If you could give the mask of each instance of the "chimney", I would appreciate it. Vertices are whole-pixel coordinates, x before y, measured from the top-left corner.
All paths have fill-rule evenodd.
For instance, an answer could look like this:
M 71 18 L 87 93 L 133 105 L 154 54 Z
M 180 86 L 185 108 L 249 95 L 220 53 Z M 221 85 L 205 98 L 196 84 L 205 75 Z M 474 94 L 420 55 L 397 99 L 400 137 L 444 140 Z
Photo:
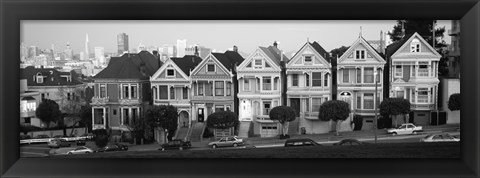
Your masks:
M 195 46 L 195 50 L 194 55 L 198 57 L 199 56 L 198 47 L 199 46 Z M 193 63 L 193 59 L 192 57 L 192 61 Z
M 273 46 L 278 49 L 277 45 L 278 47 L 278 43 L 275 41 L 274 40 Z
M 235 44 L 233 47 L 233 51 L 238 53 L 238 48 Z

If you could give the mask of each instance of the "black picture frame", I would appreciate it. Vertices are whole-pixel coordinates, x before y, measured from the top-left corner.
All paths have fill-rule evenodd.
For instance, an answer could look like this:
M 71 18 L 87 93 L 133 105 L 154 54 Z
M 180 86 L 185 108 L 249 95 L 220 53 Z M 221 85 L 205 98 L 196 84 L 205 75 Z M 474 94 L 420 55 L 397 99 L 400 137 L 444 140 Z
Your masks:
M 479 110 L 480 28 L 480 3 L 476 0 L 322 0 L 188 0 L 175 1 L 171 0 L 149 1 L 120 0 L 114 1 L 104 0 L 0 0 L 1 21 L 0 100 L 0 176 L 5 177 L 217 177 L 386 177 L 476 177 L 480 176 L 479 147 Z M 19 74 L 20 20 L 160 20 L 164 19 L 179 20 L 343 20 L 430 19 L 461 19 L 461 44 L 462 48 L 461 87 L 463 106 L 461 113 L 461 159 L 456 159 L 134 159 L 130 158 L 120 159 L 61 159 L 39 158 L 19 158 L 19 137 L 18 133 L 19 103 Z

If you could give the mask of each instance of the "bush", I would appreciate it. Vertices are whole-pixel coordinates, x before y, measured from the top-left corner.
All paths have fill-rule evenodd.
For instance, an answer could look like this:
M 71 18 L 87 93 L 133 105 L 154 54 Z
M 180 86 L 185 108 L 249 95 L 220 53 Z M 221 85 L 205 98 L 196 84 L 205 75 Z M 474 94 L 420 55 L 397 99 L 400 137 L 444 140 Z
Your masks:
M 109 134 L 107 130 L 105 129 L 96 129 L 98 130 L 93 130 L 94 137 L 94 141 L 97 147 L 100 148 L 101 148 L 107 145 L 109 141 Z
M 408 114 L 410 111 L 410 105 L 411 105 L 409 100 L 401 98 L 387 98 L 383 100 L 380 105 L 380 114 L 383 115 L 391 115 Z
M 354 130 L 361 130 L 361 129 L 363 125 L 363 117 L 359 115 L 355 115 L 353 119 L 354 125 L 355 123 Z
M 213 132 L 207 127 L 206 127 L 203 133 L 202 137 L 205 138 L 209 138 L 214 136 Z
M 448 102 L 448 108 L 452 111 L 460 110 L 461 108 L 461 97 L 460 93 L 456 93 L 451 95 L 450 96 Z
M 221 129 L 225 129 L 233 127 L 237 128 L 239 123 L 238 117 L 233 112 L 229 111 L 219 111 L 209 115 L 207 119 L 207 127 L 210 128 Z

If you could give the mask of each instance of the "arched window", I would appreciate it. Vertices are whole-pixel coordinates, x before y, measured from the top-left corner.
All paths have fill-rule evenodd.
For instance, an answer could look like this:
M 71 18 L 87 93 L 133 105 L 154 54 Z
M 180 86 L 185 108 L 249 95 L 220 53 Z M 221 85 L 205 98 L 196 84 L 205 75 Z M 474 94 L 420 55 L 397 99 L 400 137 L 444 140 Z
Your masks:
M 411 49 L 411 52 L 420 52 L 421 48 L 420 49 L 421 45 L 420 47 L 420 41 L 417 39 L 413 39 L 410 45 Z

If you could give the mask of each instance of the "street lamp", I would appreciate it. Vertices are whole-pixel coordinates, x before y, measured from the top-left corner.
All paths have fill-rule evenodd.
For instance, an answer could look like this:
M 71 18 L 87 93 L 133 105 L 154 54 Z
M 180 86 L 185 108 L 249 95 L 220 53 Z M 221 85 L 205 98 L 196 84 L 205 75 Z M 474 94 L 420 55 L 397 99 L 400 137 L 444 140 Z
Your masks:
M 378 105 L 377 100 L 378 102 L 377 98 L 378 82 L 379 77 L 377 75 L 377 70 L 374 71 L 375 81 L 375 91 L 374 95 L 375 103 L 374 101 L 375 107 L 374 105 L 375 109 L 375 113 L 374 126 L 374 139 L 376 144 L 377 142 L 377 127 L 378 129 L 377 124 L 378 116 L 377 111 L 378 107 L 377 107 Z

